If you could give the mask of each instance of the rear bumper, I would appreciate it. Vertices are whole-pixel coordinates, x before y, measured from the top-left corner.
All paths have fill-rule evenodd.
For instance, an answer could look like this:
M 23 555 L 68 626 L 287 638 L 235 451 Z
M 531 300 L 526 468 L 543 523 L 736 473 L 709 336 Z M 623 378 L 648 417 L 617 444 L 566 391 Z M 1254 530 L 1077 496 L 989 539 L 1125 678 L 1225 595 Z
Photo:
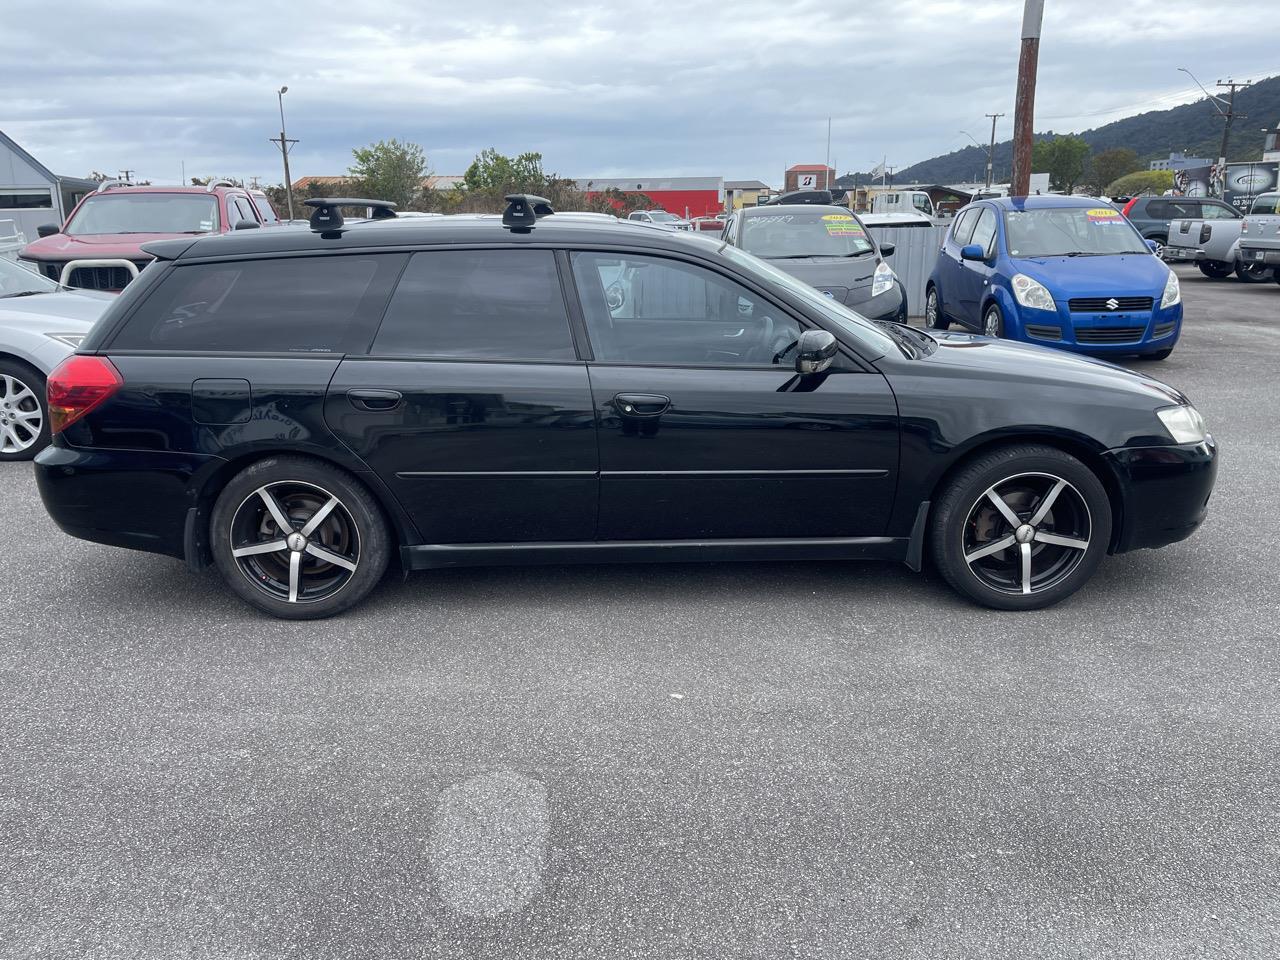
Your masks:
M 1218 451 L 1215 441 L 1211 437 L 1198 444 L 1118 449 L 1104 455 L 1120 482 L 1122 504 L 1119 531 L 1113 542 L 1113 553 L 1164 546 L 1190 537 L 1205 519 L 1216 476 Z
M 205 465 L 219 461 L 214 457 L 167 452 L 73 448 L 56 440 L 35 459 L 36 483 L 48 514 L 63 531 L 78 539 L 183 558 L 187 510 L 195 505 L 191 496 L 193 476 Z
M 1240 249 L 1241 261 L 1248 264 L 1256 264 L 1260 263 L 1270 266 L 1280 266 L 1280 248 L 1247 246 L 1242 243 Z
M 1166 244 L 1161 257 L 1168 262 L 1194 262 L 1206 259 L 1205 250 L 1195 247 L 1178 247 Z

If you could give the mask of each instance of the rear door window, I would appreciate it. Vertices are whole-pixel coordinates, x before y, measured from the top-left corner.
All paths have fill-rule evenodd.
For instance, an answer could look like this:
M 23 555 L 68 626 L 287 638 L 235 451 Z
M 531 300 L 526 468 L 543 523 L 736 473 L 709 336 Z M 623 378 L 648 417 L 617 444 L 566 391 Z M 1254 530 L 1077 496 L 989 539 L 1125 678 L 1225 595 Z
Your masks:
M 553 252 L 546 250 L 507 250 L 494 249 L 415 253 L 398 285 L 371 351 L 380 356 L 500 360 L 563 361 L 577 359 Z
M 406 256 L 398 254 L 297 257 L 175 266 L 114 337 L 110 349 L 175 352 L 324 353 L 364 352 Z

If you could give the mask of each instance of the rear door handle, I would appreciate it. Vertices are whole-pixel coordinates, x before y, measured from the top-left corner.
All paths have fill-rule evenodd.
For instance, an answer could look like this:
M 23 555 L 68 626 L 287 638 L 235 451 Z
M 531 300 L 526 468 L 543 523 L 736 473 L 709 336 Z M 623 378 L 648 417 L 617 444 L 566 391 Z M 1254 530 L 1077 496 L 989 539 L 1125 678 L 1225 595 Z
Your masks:
M 354 389 L 347 392 L 348 401 L 359 410 L 386 412 L 392 410 L 399 406 L 403 398 L 401 393 L 393 390 L 379 389 Z
M 619 414 L 627 417 L 648 418 L 659 416 L 668 410 L 671 404 L 670 397 L 659 395 L 632 394 L 619 394 L 614 397 L 613 403 Z

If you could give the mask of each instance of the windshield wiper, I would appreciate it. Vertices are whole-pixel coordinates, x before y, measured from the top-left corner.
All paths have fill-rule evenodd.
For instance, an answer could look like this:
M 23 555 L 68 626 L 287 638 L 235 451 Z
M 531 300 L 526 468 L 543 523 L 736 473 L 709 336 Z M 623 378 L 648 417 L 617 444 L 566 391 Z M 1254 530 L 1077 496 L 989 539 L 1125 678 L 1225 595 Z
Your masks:
M 47 293 L 53 291 L 32 290 L 27 291 L 22 291 L 10 294 L 0 295 L 0 299 L 5 299 L 32 296 Z

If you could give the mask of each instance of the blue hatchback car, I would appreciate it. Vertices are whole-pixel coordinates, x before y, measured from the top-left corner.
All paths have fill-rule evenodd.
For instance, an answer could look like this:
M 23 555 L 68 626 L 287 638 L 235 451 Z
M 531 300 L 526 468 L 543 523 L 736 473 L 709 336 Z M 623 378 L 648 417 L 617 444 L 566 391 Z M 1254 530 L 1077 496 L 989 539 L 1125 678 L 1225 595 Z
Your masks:
M 1077 197 L 1041 196 L 982 200 L 961 210 L 944 242 L 926 289 L 926 324 L 944 330 L 954 322 L 984 334 L 1092 354 L 1135 354 L 1159 361 L 1170 355 L 1180 335 L 1183 311 L 1178 280 L 1119 211 L 1103 200 Z

